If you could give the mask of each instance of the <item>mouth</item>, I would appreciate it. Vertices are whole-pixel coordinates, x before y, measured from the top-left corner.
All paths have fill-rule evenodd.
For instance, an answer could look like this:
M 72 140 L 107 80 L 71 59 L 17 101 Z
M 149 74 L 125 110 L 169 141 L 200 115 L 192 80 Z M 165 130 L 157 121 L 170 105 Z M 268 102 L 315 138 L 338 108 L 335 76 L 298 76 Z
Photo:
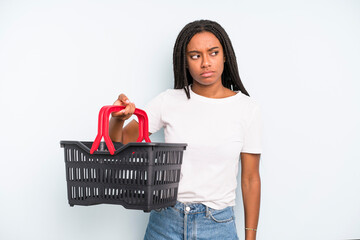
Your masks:
M 207 71 L 200 74 L 202 77 L 211 77 L 214 73 L 214 71 Z

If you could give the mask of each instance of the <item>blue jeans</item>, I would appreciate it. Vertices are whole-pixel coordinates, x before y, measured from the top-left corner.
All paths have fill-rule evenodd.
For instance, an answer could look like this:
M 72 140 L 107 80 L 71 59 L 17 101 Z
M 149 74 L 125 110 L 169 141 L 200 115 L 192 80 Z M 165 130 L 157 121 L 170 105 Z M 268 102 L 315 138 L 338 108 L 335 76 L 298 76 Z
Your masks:
M 228 207 L 221 210 L 216 210 L 201 204 L 186 204 L 178 202 L 174 207 L 169 207 L 158 211 L 152 210 L 150 214 L 149 222 L 145 234 L 144 240 L 214 240 L 238 240 L 235 222 L 233 207 Z

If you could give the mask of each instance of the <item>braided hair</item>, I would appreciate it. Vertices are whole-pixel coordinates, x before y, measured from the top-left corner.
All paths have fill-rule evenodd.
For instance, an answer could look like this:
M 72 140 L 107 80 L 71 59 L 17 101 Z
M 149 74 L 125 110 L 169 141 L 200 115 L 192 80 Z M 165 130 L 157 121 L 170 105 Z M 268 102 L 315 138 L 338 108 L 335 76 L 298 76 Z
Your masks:
M 197 20 L 186 25 L 180 32 L 177 38 L 174 46 L 173 55 L 174 86 L 174 89 L 184 89 L 189 100 L 190 97 L 189 85 L 193 83 L 193 80 L 186 66 L 186 47 L 194 35 L 201 32 L 209 32 L 215 35 L 220 42 L 224 50 L 224 55 L 226 59 L 223 72 L 221 77 L 223 86 L 234 91 L 239 91 L 248 96 L 249 95 L 242 83 L 239 74 L 235 53 L 231 43 L 230 39 L 224 29 L 216 22 L 208 20 Z

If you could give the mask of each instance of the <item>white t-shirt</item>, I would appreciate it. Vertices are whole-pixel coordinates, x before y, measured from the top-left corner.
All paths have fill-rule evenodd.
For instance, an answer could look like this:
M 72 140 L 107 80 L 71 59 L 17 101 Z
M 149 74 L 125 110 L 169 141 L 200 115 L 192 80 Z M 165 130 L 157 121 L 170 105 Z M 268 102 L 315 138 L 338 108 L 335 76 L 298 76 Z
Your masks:
M 259 106 L 251 99 L 240 92 L 233 96 L 217 99 L 204 97 L 193 92 L 190 87 L 190 100 L 183 89 L 171 89 L 164 91 L 147 104 L 144 109 L 148 113 L 149 123 L 149 132 L 154 133 L 164 126 L 165 142 L 174 143 L 187 143 L 188 145 L 184 153 L 178 192 L 178 201 L 186 203 L 201 203 L 215 209 L 222 209 L 226 207 L 235 205 L 235 192 L 237 185 L 237 177 L 240 152 L 255 153 L 261 153 L 261 123 Z

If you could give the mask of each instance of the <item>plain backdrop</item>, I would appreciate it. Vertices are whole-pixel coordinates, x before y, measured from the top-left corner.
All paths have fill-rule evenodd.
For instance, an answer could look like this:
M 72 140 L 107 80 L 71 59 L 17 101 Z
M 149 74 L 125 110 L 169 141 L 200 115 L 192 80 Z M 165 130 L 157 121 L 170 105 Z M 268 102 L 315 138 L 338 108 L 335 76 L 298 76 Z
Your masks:
M 116 239 L 135 240 L 142 239 L 149 215 L 141 211 L 127 210 L 118 205 L 79 206 L 71 207 L 67 203 L 64 156 L 59 140 L 94 140 L 97 130 L 97 114 L 102 105 L 112 104 L 120 93 L 124 92 L 140 108 L 162 91 L 173 86 L 172 51 L 176 36 L 185 24 L 196 19 L 211 19 L 219 22 L 229 34 L 237 56 L 241 79 L 250 94 L 261 106 L 264 122 L 264 147 L 260 169 L 262 181 L 261 209 L 257 235 L 259 240 L 327 240 L 360 238 L 360 93 L 360 1 L 278 1 L 203 1 L 186 0 L 178 1 L 118 1 L 102 0 L 22 1 L 0 0 L 0 105 L 1 113 L 0 135 L 0 240 L 34 239 L 41 240 Z M 244 239 L 244 226 L 241 190 L 237 188 L 236 223 L 240 239 Z M 162 133 L 152 136 L 153 141 L 163 141 Z

